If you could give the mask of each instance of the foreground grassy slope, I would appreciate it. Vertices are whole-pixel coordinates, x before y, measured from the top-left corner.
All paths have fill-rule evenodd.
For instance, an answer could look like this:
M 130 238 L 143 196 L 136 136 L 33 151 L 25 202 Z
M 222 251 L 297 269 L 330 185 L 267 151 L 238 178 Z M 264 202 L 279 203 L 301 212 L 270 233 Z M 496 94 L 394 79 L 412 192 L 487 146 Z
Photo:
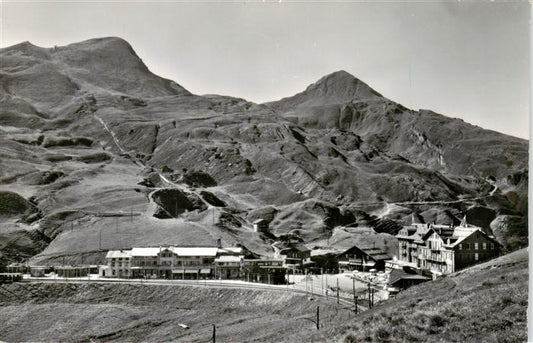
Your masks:
M 316 312 L 316 305 L 320 306 L 322 324 L 329 328 L 345 318 L 350 314 L 331 300 L 327 302 L 323 299 L 309 301 L 305 295 L 283 291 L 268 291 L 159 285 L 133 284 L 72 284 L 21 283 L 0 286 L 0 341 L 33 341 L 46 342 L 57 341 L 80 342 L 84 341 L 205 342 L 211 339 L 213 323 L 217 325 L 217 342 L 298 342 L 303 332 L 315 330 L 314 324 L 302 317 L 312 317 Z M 179 323 L 189 325 L 189 329 L 180 328 Z
M 345 326 L 333 329 L 332 333 L 340 342 L 527 342 L 528 255 L 526 248 L 513 253 L 435 281 L 423 284 L 401 293 L 395 298 L 361 315 L 357 321 Z

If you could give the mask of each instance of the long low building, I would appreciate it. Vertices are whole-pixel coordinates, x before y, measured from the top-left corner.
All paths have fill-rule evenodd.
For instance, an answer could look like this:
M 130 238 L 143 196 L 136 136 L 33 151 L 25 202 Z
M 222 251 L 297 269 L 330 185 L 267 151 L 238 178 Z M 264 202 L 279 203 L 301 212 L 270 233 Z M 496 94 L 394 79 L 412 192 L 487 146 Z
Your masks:
M 130 278 L 157 278 L 180 279 L 197 279 L 215 277 L 236 278 L 241 276 L 242 263 L 236 266 L 235 261 L 242 261 L 245 253 L 243 247 L 231 247 L 227 248 L 217 247 L 172 247 L 137 247 L 127 250 L 112 250 L 107 252 L 106 259 L 107 264 L 101 268 L 101 275 L 105 277 Z

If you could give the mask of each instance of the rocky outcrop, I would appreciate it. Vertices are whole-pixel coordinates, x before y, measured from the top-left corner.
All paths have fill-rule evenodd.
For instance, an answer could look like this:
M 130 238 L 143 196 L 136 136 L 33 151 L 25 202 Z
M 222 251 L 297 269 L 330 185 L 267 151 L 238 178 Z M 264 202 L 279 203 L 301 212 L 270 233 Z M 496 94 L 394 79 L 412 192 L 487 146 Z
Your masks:
M 158 206 L 156 211 L 153 216 L 160 219 L 176 218 L 185 212 L 197 210 L 202 211 L 206 210 L 207 207 L 200 198 L 193 194 L 189 193 L 185 193 L 177 189 L 160 189 L 151 194 L 151 197 Z
M 0 217 L 4 218 L 15 217 L 25 217 L 30 215 L 37 210 L 35 206 L 31 204 L 28 200 L 16 193 L 7 191 L 0 191 Z

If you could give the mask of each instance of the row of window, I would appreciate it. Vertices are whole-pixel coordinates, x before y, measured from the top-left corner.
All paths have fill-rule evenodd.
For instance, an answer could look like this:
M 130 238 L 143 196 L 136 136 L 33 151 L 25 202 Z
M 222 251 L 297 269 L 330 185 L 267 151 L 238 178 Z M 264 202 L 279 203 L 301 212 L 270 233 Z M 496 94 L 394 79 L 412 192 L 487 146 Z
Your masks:
M 467 250 L 471 249 L 475 250 L 479 250 L 479 243 L 475 242 L 477 243 L 462 243 L 458 245 L 458 249 L 461 250 Z M 487 250 L 488 245 L 489 247 L 488 243 L 484 242 L 482 244 L 482 248 L 483 250 Z M 493 250 L 495 249 L 495 245 L 494 243 L 490 243 L 490 249 Z

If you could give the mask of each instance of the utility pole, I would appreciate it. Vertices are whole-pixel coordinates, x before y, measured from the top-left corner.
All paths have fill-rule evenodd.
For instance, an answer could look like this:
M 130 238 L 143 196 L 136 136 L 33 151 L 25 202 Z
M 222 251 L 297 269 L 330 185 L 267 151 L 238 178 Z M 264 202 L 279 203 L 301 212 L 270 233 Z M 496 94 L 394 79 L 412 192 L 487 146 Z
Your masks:
M 308 296 L 308 282 L 307 275 L 307 271 L 306 269 L 305 274 L 306 290 L 306 296 Z
M 326 299 L 328 299 L 328 279 L 326 274 Z
M 316 315 L 317 316 L 316 321 L 316 325 L 318 331 L 320 328 L 319 310 L 319 306 L 317 306 L 317 310 Z
M 212 342 L 215 343 L 216 343 L 216 327 L 214 323 L 212 326 L 213 327 Z
M 357 315 L 357 298 L 355 292 L 355 278 L 353 278 L 353 296 L 354 300 L 355 312 Z
M 314 294 L 314 277 L 312 277 L 311 284 L 311 295 L 313 298 Z M 312 273 L 311 275 L 313 275 Z
M 337 277 L 337 289 L 336 287 L 337 295 L 337 304 L 340 304 L 339 297 L 339 282 Z

